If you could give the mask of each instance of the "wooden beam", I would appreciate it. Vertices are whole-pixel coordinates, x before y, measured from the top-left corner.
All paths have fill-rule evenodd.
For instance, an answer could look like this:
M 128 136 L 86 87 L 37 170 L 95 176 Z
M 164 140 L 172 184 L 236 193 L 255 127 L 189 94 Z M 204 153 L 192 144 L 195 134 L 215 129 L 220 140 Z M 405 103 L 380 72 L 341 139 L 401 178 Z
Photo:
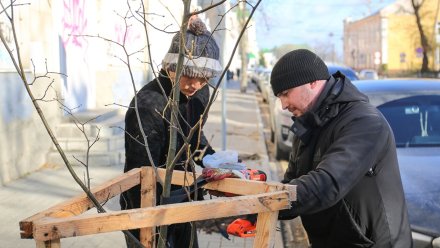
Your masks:
M 272 212 L 266 212 L 260 213 L 258 214 L 256 230 L 256 235 L 253 246 L 254 248 L 258 248 L 275 247 L 275 242 L 276 228 L 279 211 L 274 211 Z
M 263 193 L 267 192 L 286 191 L 290 193 L 290 201 L 296 201 L 296 185 L 291 185 L 274 182 L 268 182 L 245 180 L 233 178 L 226 178 L 219 181 L 215 181 L 207 184 L 202 188 L 214 190 L 231 193 L 239 195 L 250 195 Z
M 142 167 L 141 178 L 141 208 L 152 207 L 156 206 L 156 175 L 154 169 L 151 167 Z M 155 226 L 151 227 L 140 228 L 140 242 L 147 248 L 154 248 L 156 243 L 155 240 Z
M 26 239 L 33 238 L 32 232 L 33 228 L 33 224 L 32 223 L 44 217 L 66 217 L 78 215 L 86 211 L 94 206 L 92 202 L 88 198 L 85 193 L 56 205 L 44 211 L 38 213 L 21 221 L 20 222 L 21 238 Z M 139 184 L 140 182 L 140 175 L 141 169 L 137 168 L 132 170 L 104 183 L 96 188 L 92 189 L 92 192 L 100 203 L 106 202 L 113 197 Z
M 280 191 L 248 196 L 242 196 L 201 201 L 175 204 L 146 208 L 119 211 L 114 213 L 106 213 L 62 218 L 54 218 L 46 217 L 34 223 L 34 239 L 42 241 L 70 237 L 87 235 L 107 232 L 165 225 L 201 220 L 211 219 L 264 212 L 277 211 L 290 208 L 289 192 L 285 191 Z
M 54 239 L 56 240 L 42 241 L 36 241 L 36 248 L 60 248 L 61 246 L 61 244 L 60 239 Z
M 187 186 L 191 185 L 194 181 L 194 179 L 191 172 L 180 171 L 178 170 L 174 170 L 172 176 L 171 184 L 178 185 L 183 185 Z M 161 180 L 162 182 L 165 181 L 166 169 L 162 168 L 157 168 L 157 175 Z M 198 173 L 196 177 L 198 177 L 201 175 L 199 174 Z
M 239 195 L 249 195 L 263 193 L 267 192 L 282 191 L 289 191 L 291 195 L 291 201 L 296 201 L 296 185 L 283 184 L 278 182 L 265 182 L 248 180 L 244 180 L 236 178 L 225 178 L 225 179 L 213 182 L 206 184 L 203 188 L 207 189 L 214 190 L 231 193 Z M 194 179 L 188 172 L 186 176 L 184 171 L 178 171 L 173 171 L 172 184 L 179 185 L 185 185 L 187 186 L 193 183 Z M 157 168 L 157 173 L 163 182 L 165 176 L 165 169 Z M 197 174 L 197 178 L 201 175 Z

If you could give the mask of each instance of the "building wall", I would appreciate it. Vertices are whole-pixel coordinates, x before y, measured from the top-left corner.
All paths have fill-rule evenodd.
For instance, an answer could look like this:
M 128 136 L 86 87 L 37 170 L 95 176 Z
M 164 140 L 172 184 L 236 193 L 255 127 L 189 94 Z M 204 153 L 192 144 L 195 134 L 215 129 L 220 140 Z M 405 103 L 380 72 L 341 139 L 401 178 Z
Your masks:
M 421 44 L 419 31 L 418 31 L 414 14 L 403 11 L 391 14 L 387 17 L 388 21 L 389 37 L 388 46 L 389 44 L 389 54 L 388 69 L 390 73 L 406 71 L 415 71 L 420 70 L 422 62 Z M 427 0 L 419 11 L 422 19 L 422 24 L 425 34 L 429 40 L 430 44 L 434 49 L 428 52 L 429 68 L 434 69 L 436 66 L 434 51 L 435 51 L 434 26 L 436 22 L 437 15 L 435 10 L 437 10 L 437 1 L 431 0 Z
M 381 20 L 379 15 L 373 15 L 364 19 L 353 22 L 344 22 L 344 62 L 357 70 L 376 68 L 379 66 L 375 64 L 376 55 L 379 51 L 380 55 L 382 50 L 380 39 L 381 27 Z
M 0 127 L 0 185 L 17 178 L 37 169 L 44 165 L 46 161 L 46 155 L 52 145 L 52 143 L 44 126 L 42 121 L 35 110 L 30 98 L 27 93 L 23 84 L 15 72 L 1 72 L 0 76 L 0 114 L 1 118 Z M 53 129 L 60 121 L 60 110 L 57 105 L 50 102 L 39 102 L 46 119 Z M 49 82 L 48 80 L 40 80 L 35 84 L 31 88 L 36 98 L 43 96 Z M 55 96 L 49 93 L 48 97 L 52 98 Z M 29 72 L 27 78 L 33 77 Z
M 54 72 L 49 74 L 50 78 L 41 78 L 34 82 L 30 88 L 37 99 L 46 93 L 45 101 L 38 101 L 53 133 L 59 124 L 69 121 L 68 115 L 61 110 L 61 105 L 52 99 L 57 98 L 75 113 L 98 108 L 110 111 L 117 108 L 124 112 L 122 105 L 126 107 L 134 94 L 131 77 L 138 89 L 146 82 L 146 53 L 140 53 L 132 57 L 132 77 L 128 72 L 126 65 L 121 60 L 123 52 L 101 39 L 74 35 L 98 35 L 120 42 L 125 33 L 124 19 L 118 17 L 114 11 L 119 10 L 122 15 L 126 13 L 120 4 L 107 4 L 103 1 L 90 1 L 84 0 L 74 1 L 68 0 L 51 2 L 35 0 L 29 5 L 23 5 L 14 10 L 17 17 L 16 25 L 22 61 L 28 82 L 32 82 L 35 75 L 44 75 L 47 71 Z M 23 83 L 16 72 L 7 52 L 2 45 L 0 52 L 0 115 L 2 119 L 0 125 L 0 185 L 38 169 L 46 165 L 47 157 L 53 144 L 26 91 Z M 139 38 L 132 29 L 126 37 L 128 52 L 132 53 L 145 47 L 145 39 Z M 9 40 L 8 44 L 13 46 L 11 27 L 5 18 L 1 18 L 1 30 Z
M 93 112 L 98 109 L 100 113 L 118 109 L 123 115 L 135 92 L 133 85 L 139 90 L 144 84 L 153 78 L 152 67 L 157 72 L 161 68 L 160 64 L 169 47 L 172 38 L 178 30 L 182 17 L 183 3 L 164 4 L 160 1 L 144 1 L 148 20 L 151 25 L 146 32 L 138 18 L 123 18 L 129 13 L 127 3 L 131 4 L 133 12 L 139 9 L 140 1 L 106 1 L 70 0 L 54 1 L 34 0 L 28 5 L 22 5 L 15 9 L 17 33 L 27 79 L 32 82 L 34 75 L 44 75 L 47 70 L 54 72 L 51 79 L 42 78 L 31 87 L 36 97 L 44 95 L 48 88 L 46 100 L 57 97 L 76 114 L 82 111 Z M 0 185 L 45 166 L 53 144 L 26 92 L 22 82 L 18 76 L 6 50 L 1 46 L 0 51 L 0 115 L 2 119 L 0 125 Z M 60 109 L 60 105 L 55 101 L 41 102 L 42 109 L 53 131 L 58 125 L 69 121 L 70 117 Z M 0 31 L 8 38 L 8 44 L 13 45 L 11 28 L 4 16 L 0 14 Z M 150 40 L 147 46 L 147 32 Z M 128 61 L 126 54 L 132 55 Z M 126 66 L 129 62 L 131 70 Z M 119 45 L 124 44 L 125 50 Z
M 344 21 L 344 62 L 358 70 L 368 68 L 383 70 L 392 75 L 413 72 L 420 69 L 422 61 L 422 57 L 420 51 L 421 46 L 420 37 L 416 24 L 415 17 L 411 6 L 409 0 L 399 0 L 383 9 L 374 15 L 355 21 Z M 435 42 L 434 31 L 434 27 L 438 14 L 436 13 L 438 1 L 434 0 L 426 0 L 420 12 L 425 33 L 433 49 L 428 52 L 429 63 L 429 67 L 433 69 L 438 67 L 438 62 L 435 58 L 435 49 L 437 46 Z
M 0 114 L 1 118 L 0 127 L 0 185 L 44 166 L 46 159 L 46 155 L 52 144 L 40 118 L 36 111 L 21 79 L 18 75 L 2 43 L 0 50 L 0 107 Z M 59 92 L 60 78 L 59 74 L 48 74 L 51 78 L 41 78 L 34 81 L 34 72 L 42 76 L 47 72 L 46 68 L 50 68 L 49 71 L 57 71 L 56 51 L 57 45 L 52 46 L 51 22 L 51 13 L 45 1 L 36 2 L 31 5 L 23 5 L 15 10 L 16 20 L 15 24 L 18 38 L 23 67 L 26 72 L 25 76 L 35 98 L 39 99 L 46 95 L 45 100 L 52 100 L 56 97 L 55 92 Z M 37 101 L 46 119 L 53 129 L 61 120 L 61 112 L 56 102 Z M 17 50 L 12 39 L 12 27 L 2 14 L 1 21 L 1 32 L 9 38 L 7 44 L 15 51 Z
M 397 15 L 392 15 L 388 17 L 388 34 L 389 32 L 388 41 L 388 60 L 387 67 L 389 73 L 416 70 L 421 63 L 421 58 L 416 58 L 415 49 L 419 44 L 417 37 L 419 36 L 414 23 L 415 21 L 412 14 L 401 14 Z

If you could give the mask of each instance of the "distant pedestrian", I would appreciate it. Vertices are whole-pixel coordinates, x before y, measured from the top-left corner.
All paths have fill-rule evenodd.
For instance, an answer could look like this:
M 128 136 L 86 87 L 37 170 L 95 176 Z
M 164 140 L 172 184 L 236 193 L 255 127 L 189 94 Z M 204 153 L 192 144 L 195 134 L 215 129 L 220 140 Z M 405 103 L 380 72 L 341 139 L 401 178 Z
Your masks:
M 234 74 L 231 70 L 227 70 L 227 79 L 228 81 L 233 79 L 234 75 Z
M 297 201 L 293 202 L 290 210 L 280 211 L 279 219 L 290 219 L 300 216 L 313 248 L 382 247 L 406 248 L 412 246 L 411 232 L 398 164 L 394 137 L 389 125 L 381 113 L 369 103 L 368 99 L 340 71 L 330 76 L 326 65 L 316 54 L 304 49 L 298 49 L 290 52 L 280 58 L 273 68 L 270 82 L 274 93 L 281 101 L 282 108 L 292 112 L 294 122 L 290 130 L 295 134 L 288 167 L 284 176 L 283 183 L 297 185 Z
M 219 49 L 215 41 L 203 22 L 198 18 L 191 17 L 188 29 L 184 35 L 185 49 L 186 56 L 180 82 L 179 123 L 183 133 L 178 135 L 177 142 L 177 151 L 185 144 L 182 136 L 187 136 L 191 128 L 198 125 L 207 105 L 209 98 L 209 88 L 205 86 L 212 77 L 219 75 L 222 70 L 219 60 Z M 170 127 L 169 123 L 170 117 L 170 111 L 168 103 L 168 99 L 172 93 L 172 89 L 176 82 L 176 70 L 179 50 L 180 32 L 174 36 L 169 50 L 163 59 L 162 68 L 158 77 L 147 84 L 137 93 L 137 104 L 143 130 L 147 138 L 150 154 L 155 165 L 162 168 L 166 163 L 168 150 L 170 141 L 169 132 Z M 151 165 L 144 143 L 143 135 L 139 126 L 133 97 L 125 117 L 125 127 L 126 131 L 125 140 L 126 162 L 124 172 L 146 165 Z M 167 247 L 182 247 L 189 248 L 193 238 L 193 247 L 198 247 L 197 235 L 191 236 L 191 223 L 182 223 L 168 226 Z M 122 194 L 120 200 L 121 209 L 131 209 L 140 207 L 140 187 L 137 186 Z M 205 155 L 214 153 L 203 133 L 200 129 L 199 131 L 195 131 L 190 143 L 191 152 L 204 151 Z M 175 169 L 183 171 L 186 166 L 183 162 L 187 160 L 185 151 Z M 158 189 L 156 203 L 159 204 L 159 198 L 161 194 L 161 186 L 157 184 Z M 139 239 L 139 229 L 130 231 Z M 134 247 L 128 238 L 127 247 Z M 206 121 L 206 114 L 201 124 L 201 129 Z M 191 171 L 192 167 L 188 166 L 187 170 Z M 178 188 L 174 184 L 172 190 Z M 203 161 L 194 161 L 199 164 Z M 204 198 L 199 194 L 199 199 Z

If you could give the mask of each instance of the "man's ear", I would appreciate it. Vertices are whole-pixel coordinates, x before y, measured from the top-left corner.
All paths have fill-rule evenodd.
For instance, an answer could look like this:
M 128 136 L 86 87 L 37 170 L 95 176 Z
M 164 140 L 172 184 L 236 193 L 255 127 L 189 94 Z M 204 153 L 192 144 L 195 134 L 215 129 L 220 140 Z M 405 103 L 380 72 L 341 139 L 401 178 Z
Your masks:
M 321 86 L 323 81 L 324 80 L 319 80 L 309 83 L 310 84 L 310 88 L 312 89 L 316 89 L 316 88 Z
M 311 89 L 313 89 L 317 87 L 318 83 L 318 81 L 314 81 L 314 82 L 309 83 Z

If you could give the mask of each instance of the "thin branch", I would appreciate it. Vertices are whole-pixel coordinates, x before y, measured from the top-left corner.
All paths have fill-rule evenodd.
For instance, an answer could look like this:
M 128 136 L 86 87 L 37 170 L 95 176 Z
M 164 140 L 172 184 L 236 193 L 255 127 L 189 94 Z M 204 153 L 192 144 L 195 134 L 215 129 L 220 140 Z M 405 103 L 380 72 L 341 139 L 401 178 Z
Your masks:
M 223 0 L 206 8 L 198 11 L 194 11 L 188 15 L 188 18 L 192 16 L 193 15 L 197 15 L 205 12 L 209 10 L 218 6 L 219 6 L 225 2 L 227 1 L 225 0 Z

